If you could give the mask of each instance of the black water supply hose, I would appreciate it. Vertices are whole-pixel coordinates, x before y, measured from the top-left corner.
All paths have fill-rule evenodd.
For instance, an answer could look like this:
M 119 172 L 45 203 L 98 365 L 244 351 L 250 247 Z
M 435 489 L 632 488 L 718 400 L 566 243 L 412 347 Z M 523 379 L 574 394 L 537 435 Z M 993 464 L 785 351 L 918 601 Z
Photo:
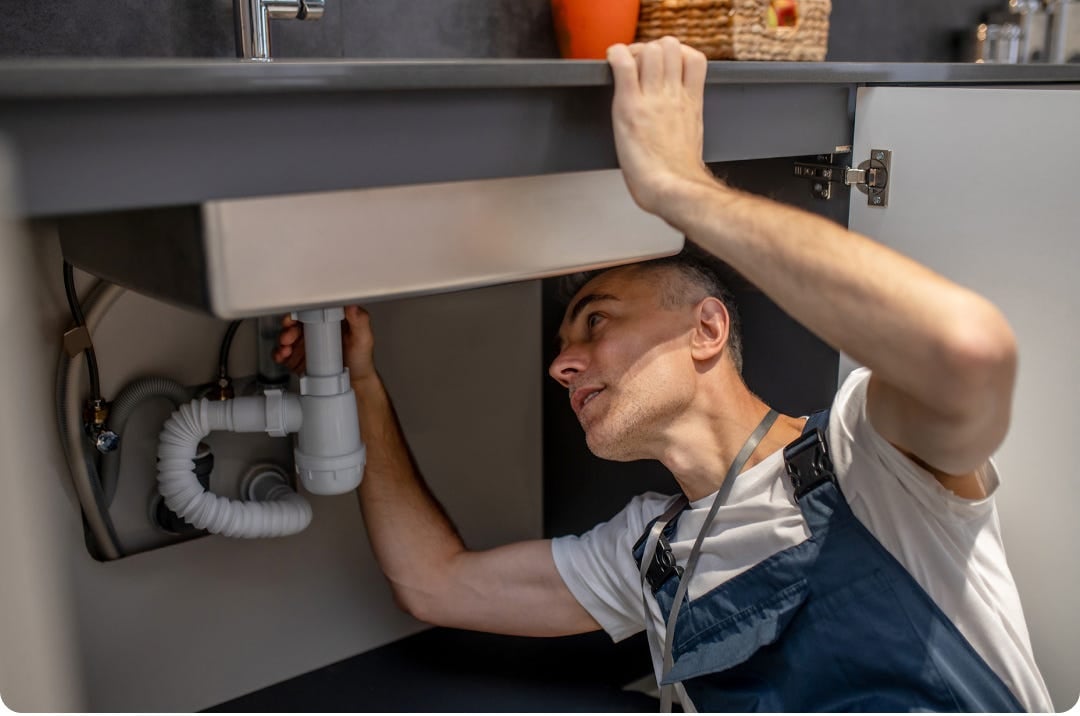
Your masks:
M 232 388 L 232 381 L 228 371 L 229 356 L 234 338 L 243 320 L 234 320 L 229 324 L 221 344 L 219 352 L 218 384 L 218 399 L 223 400 L 234 397 L 234 392 Z
M 109 514 L 94 453 L 88 451 L 83 419 L 78 413 L 76 391 L 77 379 L 69 364 L 82 352 L 87 363 L 94 412 L 101 410 L 104 417 L 97 363 L 89 332 L 89 326 L 76 292 L 72 264 L 63 261 L 63 276 L 68 303 L 76 328 L 65 333 L 65 344 L 57 368 L 57 401 L 60 435 L 83 514 L 84 521 L 96 558 L 117 559 L 125 554 Z M 123 292 L 121 288 L 110 286 L 104 290 L 92 292 L 91 316 L 98 316 Z M 69 411 L 69 401 L 75 405 Z
M 86 330 L 86 321 L 78 297 L 74 280 L 73 265 L 65 260 L 63 264 L 63 275 L 65 291 L 69 307 L 76 329 Z M 87 335 L 83 349 L 86 360 L 89 377 L 91 400 L 96 402 L 101 400 L 101 395 L 98 365 L 94 348 Z

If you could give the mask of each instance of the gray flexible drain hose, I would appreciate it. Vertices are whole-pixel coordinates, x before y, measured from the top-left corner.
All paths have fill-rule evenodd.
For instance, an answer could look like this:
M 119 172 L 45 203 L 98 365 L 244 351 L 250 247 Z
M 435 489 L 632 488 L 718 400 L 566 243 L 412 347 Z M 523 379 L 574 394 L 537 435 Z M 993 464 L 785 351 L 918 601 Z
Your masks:
M 106 505 L 111 505 L 117 491 L 124 431 L 128 418 L 143 401 L 153 398 L 161 398 L 169 400 L 174 410 L 191 400 L 191 391 L 179 383 L 168 378 L 152 376 L 134 380 L 122 389 L 111 405 L 108 421 L 108 427 L 122 437 L 118 449 L 104 455 L 102 459 L 101 481 Z

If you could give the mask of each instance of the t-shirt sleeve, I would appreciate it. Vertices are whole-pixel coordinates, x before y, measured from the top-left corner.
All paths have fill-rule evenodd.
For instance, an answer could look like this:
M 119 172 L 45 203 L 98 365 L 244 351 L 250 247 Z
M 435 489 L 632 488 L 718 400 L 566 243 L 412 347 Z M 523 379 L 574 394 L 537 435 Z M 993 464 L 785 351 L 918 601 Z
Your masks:
M 1001 480 L 992 461 L 988 461 L 976 471 L 987 496 L 982 499 L 970 499 L 961 497 L 943 487 L 932 474 L 915 463 L 885 439 L 871 424 L 866 412 L 867 394 L 871 373 L 869 368 L 860 368 L 851 373 L 838 391 L 830 418 L 829 433 L 830 448 L 834 450 L 837 467 L 848 466 L 846 470 L 838 468 L 838 479 L 847 499 L 871 502 L 897 497 L 894 492 L 897 488 L 939 519 L 966 519 L 986 514 L 992 508 L 992 497 Z M 890 479 L 897 483 L 892 485 L 881 483 Z
M 621 511 L 610 520 L 600 524 L 579 536 L 565 536 L 552 540 L 552 553 L 557 568 L 569 590 L 616 643 L 644 629 L 644 614 L 638 568 L 632 553 L 633 547 L 650 521 L 662 513 L 669 498 L 654 492 L 636 497 Z

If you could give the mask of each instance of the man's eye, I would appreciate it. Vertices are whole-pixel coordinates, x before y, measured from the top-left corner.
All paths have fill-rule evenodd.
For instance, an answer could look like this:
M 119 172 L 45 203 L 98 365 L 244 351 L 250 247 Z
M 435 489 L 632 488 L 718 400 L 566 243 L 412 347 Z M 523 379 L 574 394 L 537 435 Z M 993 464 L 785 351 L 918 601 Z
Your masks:
M 587 318 L 586 323 L 589 328 L 594 328 L 601 319 L 603 317 L 598 313 L 591 313 Z

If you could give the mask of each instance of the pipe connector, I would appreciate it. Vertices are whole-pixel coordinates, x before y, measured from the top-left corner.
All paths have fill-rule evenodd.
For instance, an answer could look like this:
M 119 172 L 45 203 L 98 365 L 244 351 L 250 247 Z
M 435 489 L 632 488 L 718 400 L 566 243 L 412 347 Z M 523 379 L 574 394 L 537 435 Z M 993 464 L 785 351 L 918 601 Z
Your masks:
M 218 402 L 218 408 L 211 410 L 211 401 L 199 402 L 201 415 L 213 431 L 246 432 L 266 432 L 274 436 L 282 436 L 299 431 L 303 423 L 303 415 L 299 397 L 276 389 L 269 389 L 261 396 L 247 396 Z

